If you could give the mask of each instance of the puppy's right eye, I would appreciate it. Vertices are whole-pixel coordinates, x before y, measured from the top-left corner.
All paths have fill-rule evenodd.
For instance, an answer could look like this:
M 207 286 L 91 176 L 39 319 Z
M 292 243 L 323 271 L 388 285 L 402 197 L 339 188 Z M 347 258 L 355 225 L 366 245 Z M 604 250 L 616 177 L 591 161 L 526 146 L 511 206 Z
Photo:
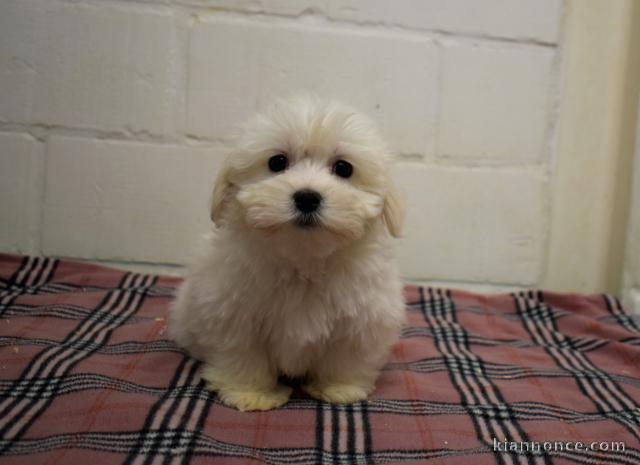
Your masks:
M 277 172 L 284 171 L 288 166 L 288 158 L 283 154 L 278 154 L 269 158 L 268 165 L 269 169 L 273 172 Z

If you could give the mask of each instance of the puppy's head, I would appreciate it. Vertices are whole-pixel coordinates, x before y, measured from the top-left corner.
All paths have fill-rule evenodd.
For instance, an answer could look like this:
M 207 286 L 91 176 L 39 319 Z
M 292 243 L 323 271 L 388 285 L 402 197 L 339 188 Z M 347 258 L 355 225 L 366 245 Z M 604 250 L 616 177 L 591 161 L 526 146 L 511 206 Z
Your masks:
M 400 195 L 392 183 L 388 170 L 388 152 L 371 121 L 347 107 L 331 102 L 327 103 L 306 96 L 277 103 L 264 113 L 256 116 L 248 123 L 235 149 L 226 160 L 218 175 L 212 198 L 211 218 L 218 225 L 231 224 L 249 229 L 269 241 L 272 247 L 312 257 L 325 256 L 363 236 L 371 224 L 382 219 L 393 236 L 399 236 L 403 217 L 403 207 Z

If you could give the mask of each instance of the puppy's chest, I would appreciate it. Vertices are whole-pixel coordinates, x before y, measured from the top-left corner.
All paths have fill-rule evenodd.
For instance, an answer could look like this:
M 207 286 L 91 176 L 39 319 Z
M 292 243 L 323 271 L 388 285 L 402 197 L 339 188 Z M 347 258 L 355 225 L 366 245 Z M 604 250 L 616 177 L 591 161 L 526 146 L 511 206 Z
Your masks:
M 339 322 L 343 317 L 339 309 L 328 300 L 317 294 L 310 294 L 299 300 L 293 299 L 281 303 L 280 308 L 274 310 L 274 316 L 277 315 L 277 321 L 269 327 L 267 346 L 271 359 L 278 367 L 280 371 L 288 375 L 296 376 L 303 375 L 316 358 L 320 356 L 331 345 L 331 341 L 340 336 L 341 331 Z

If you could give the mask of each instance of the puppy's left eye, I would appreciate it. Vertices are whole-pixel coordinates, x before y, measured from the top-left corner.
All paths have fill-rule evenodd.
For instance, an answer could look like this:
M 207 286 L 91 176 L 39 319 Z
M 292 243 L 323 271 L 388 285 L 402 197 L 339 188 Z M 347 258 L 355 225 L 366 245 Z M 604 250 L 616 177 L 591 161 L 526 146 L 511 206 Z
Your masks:
M 268 163 L 269 170 L 273 172 L 277 172 L 284 171 L 288 166 L 288 158 L 283 154 L 278 154 L 269 158 Z
M 333 166 L 333 172 L 338 176 L 344 178 L 350 178 L 353 173 L 353 166 L 349 162 L 342 160 L 337 160 Z

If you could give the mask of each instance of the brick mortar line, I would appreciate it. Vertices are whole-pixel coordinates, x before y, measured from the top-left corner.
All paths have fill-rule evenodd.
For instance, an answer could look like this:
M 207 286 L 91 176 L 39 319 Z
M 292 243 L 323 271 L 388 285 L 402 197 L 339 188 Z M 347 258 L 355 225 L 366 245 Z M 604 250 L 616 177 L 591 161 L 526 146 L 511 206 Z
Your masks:
M 564 65 L 566 58 L 564 36 L 565 27 L 568 13 L 566 4 L 562 2 L 560 6 L 558 47 L 556 48 L 551 67 L 550 86 L 547 90 L 549 100 L 547 104 L 546 119 L 546 125 L 544 135 L 544 143 L 542 155 L 546 161 L 546 188 L 543 193 L 543 213 L 541 221 L 543 222 L 542 255 L 540 266 L 538 273 L 537 282 L 541 283 L 545 280 L 549 270 L 553 201 L 553 183 L 556 171 L 558 140 L 560 129 L 560 121 L 561 105 L 564 77 Z
M 69 128 L 52 128 L 33 126 L 11 125 L 7 127 L 0 123 L 0 134 L 27 136 L 37 142 L 48 146 L 51 137 L 66 137 L 93 142 L 147 144 L 170 148 L 188 148 L 233 149 L 233 139 L 194 139 L 188 136 L 177 139 L 145 139 L 125 137 L 120 137 L 116 134 Z M 443 156 L 428 156 L 418 153 L 394 152 L 392 164 L 397 165 L 415 164 L 426 167 L 441 168 L 456 168 L 476 170 L 512 170 L 537 169 L 538 174 L 544 175 L 548 164 L 548 160 L 539 160 L 528 162 L 497 161 L 493 159 L 478 159 L 459 157 L 443 158 Z M 32 130 L 35 128 L 42 129 L 42 132 Z
M 231 9 L 222 9 L 212 12 L 202 7 L 175 5 L 176 8 L 185 8 L 193 14 L 205 13 L 199 17 L 203 23 L 214 17 L 229 19 L 243 20 L 250 24 L 278 25 L 303 27 L 364 34 L 375 33 L 382 37 L 387 36 L 415 40 L 427 40 L 447 46 L 459 43 L 466 45 L 482 43 L 499 48 L 516 49 L 556 49 L 558 44 L 538 41 L 531 39 L 517 39 L 489 36 L 491 35 L 462 33 L 443 30 L 429 29 L 424 29 L 381 22 L 367 21 L 354 22 L 340 19 L 331 18 L 323 14 L 312 14 L 289 15 L 272 12 L 253 12 Z
M 536 48 L 552 49 L 557 48 L 558 43 L 531 38 L 515 38 L 481 33 L 457 32 L 445 29 L 422 28 L 391 22 L 367 20 L 349 20 L 330 17 L 327 12 L 314 10 L 310 13 L 307 8 L 298 13 L 288 13 L 259 10 L 253 11 L 231 6 L 209 6 L 186 2 L 174 2 L 168 3 L 160 1 L 144 0 L 55 0 L 63 4 L 94 5 L 109 5 L 126 8 L 135 8 L 139 11 L 159 12 L 163 10 L 169 12 L 183 11 L 202 20 L 215 16 L 251 20 L 259 19 L 261 24 L 272 24 L 316 26 L 321 25 L 335 30 L 345 29 L 355 32 L 379 32 L 400 36 L 404 35 L 408 38 L 447 42 L 454 42 L 458 40 L 469 43 L 484 42 L 488 44 L 507 46 L 522 46 Z M 314 22 L 300 22 L 311 18 Z
M 51 136 L 68 137 L 105 142 L 126 142 L 181 147 L 205 147 L 220 148 L 231 147 L 233 138 L 212 138 L 196 136 L 189 134 L 184 134 L 164 136 L 151 134 L 143 131 L 139 132 L 134 132 L 115 130 L 114 131 L 41 124 L 7 123 L 3 121 L 0 125 L 0 134 L 13 134 L 26 135 L 41 143 L 47 143 Z

